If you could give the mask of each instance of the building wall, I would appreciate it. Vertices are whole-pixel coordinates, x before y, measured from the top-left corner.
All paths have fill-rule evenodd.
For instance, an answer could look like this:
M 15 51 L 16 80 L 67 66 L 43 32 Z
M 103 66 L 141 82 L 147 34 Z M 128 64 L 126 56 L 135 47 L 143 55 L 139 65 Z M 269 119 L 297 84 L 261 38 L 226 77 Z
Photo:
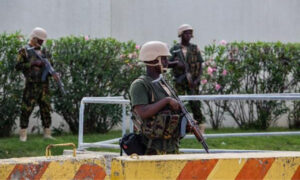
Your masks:
M 145 0 L 115 1 L 112 1 L 112 36 L 124 41 L 131 39 L 135 40 L 140 43 L 150 40 L 156 39 L 165 41 L 171 43 L 176 38 L 178 26 L 184 23 L 190 23 L 195 29 L 195 35 L 194 42 L 198 44 L 202 47 L 214 40 L 220 40 L 224 39 L 228 41 L 274 41 L 293 42 L 298 41 L 300 34 L 300 24 L 298 23 L 300 19 L 300 1 L 294 0 L 250 0 L 246 1 L 236 0 L 211 0 L 207 1 L 203 0 L 157 0 L 151 1 Z
M 0 33 L 5 32 L 14 32 L 19 30 L 24 34 L 28 35 L 34 27 L 39 26 L 44 28 L 47 30 L 49 38 L 56 38 L 69 35 L 90 35 L 94 37 L 105 37 L 110 36 L 111 22 L 111 0 L 52 0 L 48 1 L 36 0 L 0 0 Z
M 92 37 L 114 37 L 121 41 L 133 40 L 140 44 L 150 40 L 162 40 L 172 45 L 173 40 L 177 40 L 177 27 L 184 23 L 190 23 L 195 29 L 195 37 L 193 41 L 202 47 L 214 40 L 218 41 L 224 39 L 228 41 L 271 41 L 294 42 L 298 41 L 300 34 L 300 13 L 297 12 L 300 8 L 300 1 L 296 0 L 250 0 L 246 1 L 236 0 L 211 0 L 207 1 L 203 0 L 122 0 L 87 0 L 83 1 L 79 0 L 53 0 L 49 1 L 33 0 L 28 1 L 18 0 L 1 0 L 0 5 L 0 32 L 14 32 L 19 30 L 28 35 L 35 26 L 40 26 L 45 28 L 48 32 L 50 38 L 56 38 L 69 35 L 89 35 Z

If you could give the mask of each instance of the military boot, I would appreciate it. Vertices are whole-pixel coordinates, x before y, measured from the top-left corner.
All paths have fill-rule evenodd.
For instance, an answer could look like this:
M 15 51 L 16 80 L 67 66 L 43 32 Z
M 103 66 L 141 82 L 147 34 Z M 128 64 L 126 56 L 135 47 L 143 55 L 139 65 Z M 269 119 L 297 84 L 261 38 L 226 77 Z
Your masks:
M 46 139 L 50 139 L 54 140 L 55 138 L 51 136 L 51 132 L 50 128 L 44 128 L 44 138 Z
M 20 139 L 19 137 L 20 141 L 25 142 L 27 141 L 27 129 L 20 129 L 20 133 L 19 131 L 20 135 Z

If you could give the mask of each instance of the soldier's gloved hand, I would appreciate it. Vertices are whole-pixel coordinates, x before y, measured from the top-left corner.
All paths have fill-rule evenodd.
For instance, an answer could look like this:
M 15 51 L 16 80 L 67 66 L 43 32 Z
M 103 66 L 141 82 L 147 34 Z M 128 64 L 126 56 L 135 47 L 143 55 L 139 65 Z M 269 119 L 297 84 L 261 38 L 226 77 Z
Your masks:
M 44 63 L 40 60 L 35 60 L 37 61 L 33 61 L 31 64 L 31 66 L 36 66 L 40 67 L 44 66 Z
M 175 98 L 168 97 L 169 103 L 171 109 L 176 111 L 180 110 L 180 105 L 177 100 L 173 99 Z

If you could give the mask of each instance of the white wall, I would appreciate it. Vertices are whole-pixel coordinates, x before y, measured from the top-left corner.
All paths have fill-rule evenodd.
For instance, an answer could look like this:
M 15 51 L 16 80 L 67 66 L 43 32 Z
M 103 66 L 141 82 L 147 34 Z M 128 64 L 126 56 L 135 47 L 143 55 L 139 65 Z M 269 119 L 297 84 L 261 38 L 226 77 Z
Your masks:
M 124 1 L 112 0 L 112 36 L 123 41 L 131 39 L 135 40 L 139 43 L 143 43 L 149 40 L 157 39 L 171 43 L 176 38 L 178 26 L 184 23 L 190 23 L 195 29 L 195 35 L 194 42 L 198 44 L 202 47 L 215 39 L 218 41 L 224 39 L 228 41 L 275 41 L 292 42 L 299 41 L 300 37 L 300 0 L 204 0 L 130 0 Z
M 68 35 L 89 35 L 92 37 L 108 37 L 110 36 L 122 41 L 133 40 L 140 44 L 150 40 L 161 40 L 171 44 L 173 40 L 177 40 L 177 27 L 184 23 L 190 23 L 195 29 L 195 35 L 194 42 L 198 44 L 202 47 L 207 44 L 212 42 L 214 39 L 218 41 L 224 39 L 228 41 L 273 41 L 294 42 L 299 41 L 300 35 L 300 0 L 181 0 L 70 0 L 50 0 L 46 1 L 38 0 L 0 0 L 0 32 L 14 32 L 19 30 L 28 35 L 35 26 L 40 26 L 45 28 L 49 34 L 49 38 L 56 38 Z
M 90 35 L 93 37 L 105 37 L 110 36 L 111 18 L 111 0 L 24 0 L 0 0 L 0 33 L 5 31 L 8 32 L 14 32 L 20 29 L 24 34 L 28 35 L 34 27 L 39 26 L 46 29 L 50 38 L 56 38 L 68 35 Z

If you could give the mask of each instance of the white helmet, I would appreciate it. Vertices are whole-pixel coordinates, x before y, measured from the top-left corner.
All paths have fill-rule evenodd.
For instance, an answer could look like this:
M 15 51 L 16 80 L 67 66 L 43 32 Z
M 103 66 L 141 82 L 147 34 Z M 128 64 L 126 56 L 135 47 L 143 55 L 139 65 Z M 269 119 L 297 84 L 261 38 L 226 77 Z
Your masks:
M 144 62 L 147 62 L 155 60 L 159 57 L 162 56 L 171 56 L 171 55 L 168 48 L 166 44 L 160 41 L 150 41 L 146 43 L 141 47 L 141 48 L 139 56 L 139 59 Z
M 178 37 L 182 37 L 181 36 L 184 31 L 191 30 L 193 31 L 193 29 L 191 25 L 187 24 L 182 24 L 178 29 Z
M 40 39 L 44 41 L 46 41 L 47 37 L 47 33 L 45 29 L 38 27 L 37 27 L 33 29 L 30 35 L 30 39 L 36 38 Z

